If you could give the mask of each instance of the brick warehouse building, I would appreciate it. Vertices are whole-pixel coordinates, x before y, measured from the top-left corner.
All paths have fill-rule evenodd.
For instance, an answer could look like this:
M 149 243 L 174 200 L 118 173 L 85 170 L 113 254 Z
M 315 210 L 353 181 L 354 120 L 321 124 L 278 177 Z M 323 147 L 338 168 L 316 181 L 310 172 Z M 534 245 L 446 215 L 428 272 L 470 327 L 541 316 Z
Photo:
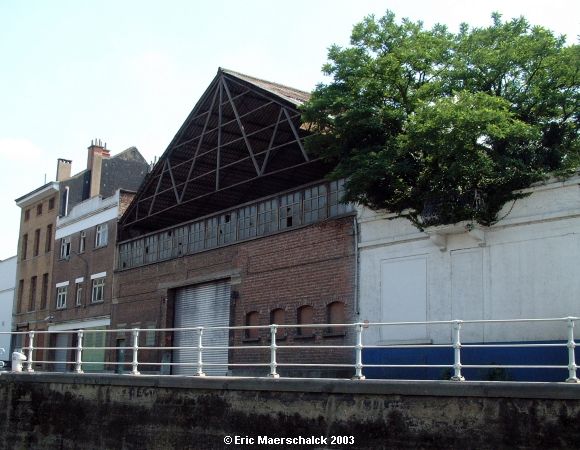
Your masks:
M 118 266 L 114 281 L 113 328 L 147 328 L 327 323 L 353 322 L 355 312 L 356 225 L 353 207 L 340 203 L 342 183 L 323 180 L 329 168 L 324 162 L 307 154 L 302 143 L 309 132 L 300 120 L 299 105 L 309 97 L 307 93 L 226 70 L 220 70 L 139 190 L 135 199 L 119 222 Z M 204 332 L 204 346 L 246 346 L 251 349 L 209 350 L 204 353 L 204 362 L 216 364 L 205 368 L 206 374 L 266 374 L 268 367 L 245 367 L 235 365 L 255 362 L 268 363 L 269 350 L 250 347 L 269 345 L 268 329 Z M 341 368 L 307 367 L 289 367 L 282 364 L 353 363 L 352 349 L 302 349 L 278 351 L 279 372 L 283 374 L 302 374 L 337 375 Z M 353 329 L 293 328 L 278 329 L 279 345 L 341 345 L 354 343 Z M 195 346 L 198 332 L 151 332 L 140 337 L 140 344 L 147 346 Z M 141 350 L 139 360 L 152 363 L 167 362 L 195 364 L 197 353 L 193 350 Z M 128 333 L 113 336 L 112 346 L 123 347 L 131 341 Z M 196 367 L 173 366 L 173 373 L 193 374 Z M 145 368 L 156 372 L 159 366 L 152 364 Z M 110 358 L 126 358 L 119 354 Z

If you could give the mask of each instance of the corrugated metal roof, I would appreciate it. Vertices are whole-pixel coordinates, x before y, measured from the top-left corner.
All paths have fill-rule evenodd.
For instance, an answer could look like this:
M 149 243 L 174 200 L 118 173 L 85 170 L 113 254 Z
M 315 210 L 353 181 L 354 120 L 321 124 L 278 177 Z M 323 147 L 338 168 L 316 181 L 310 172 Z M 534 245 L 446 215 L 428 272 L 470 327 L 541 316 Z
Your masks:
M 299 105 L 310 99 L 311 94 L 291 87 L 261 79 L 237 72 L 223 68 L 219 69 L 224 73 L 229 74 L 253 84 L 267 91 L 284 98 L 289 101 L 297 105 Z

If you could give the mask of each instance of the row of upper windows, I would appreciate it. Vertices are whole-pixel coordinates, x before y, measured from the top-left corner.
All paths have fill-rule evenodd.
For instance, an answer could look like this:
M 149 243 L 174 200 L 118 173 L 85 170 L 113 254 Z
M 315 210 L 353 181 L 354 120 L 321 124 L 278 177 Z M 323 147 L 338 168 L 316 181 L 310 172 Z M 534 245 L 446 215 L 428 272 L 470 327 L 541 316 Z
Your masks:
M 96 225 L 95 230 L 94 250 L 108 245 L 108 224 L 106 223 Z M 61 239 L 60 252 L 60 259 L 67 259 L 70 257 L 71 249 L 71 236 L 67 236 Z M 82 230 L 79 234 L 78 249 L 77 254 L 83 253 L 87 249 L 86 236 L 86 230 Z
M 46 225 L 44 247 L 45 253 L 51 252 L 52 248 L 53 224 Z M 39 228 L 35 230 L 32 251 L 32 257 L 35 257 L 39 255 L 41 246 L 40 242 L 41 238 L 42 230 Z M 22 236 L 21 243 L 21 248 L 20 257 L 22 261 L 28 258 L 29 238 L 28 232 Z
M 329 303 L 326 307 L 326 324 L 345 324 L 345 306 L 343 302 L 336 301 Z M 296 325 L 307 325 L 314 324 L 314 308 L 309 305 L 302 305 L 296 309 Z M 282 308 L 276 308 L 270 312 L 269 319 L 269 324 L 286 325 L 286 310 Z M 257 311 L 251 311 L 245 314 L 245 326 L 260 326 L 260 313 Z M 257 340 L 264 334 L 265 328 L 250 328 L 245 330 L 245 339 Z M 314 333 L 315 327 L 296 327 L 295 332 L 295 337 L 304 337 L 302 338 L 314 337 Z M 344 327 L 329 327 L 325 332 L 326 335 L 335 335 L 345 333 Z M 279 339 L 285 339 L 290 328 L 284 327 L 276 329 L 276 337 Z
M 29 283 L 27 311 L 33 311 L 37 309 L 38 276 L 32 276 Z M 46 309 L 48 296 L 48 286 L 49 274 L 45 272 L 42 277 L 40 289 L 40 303 L 39 307 L 41 310 Z M 25 283 L 25 279 L 20 279 L 19 282 L 17 296 L 17 303 L 16 308 L 18 313 L 24 312 L 24 306 L 25 298 L 24 293 Z
M 313 223 L 352 212 L 354 208 L 349 204 L 341 203 L 344 193 L 344 179 L 309 187 L 292 193 L 279 195 L 220 214 L 171 229 L 120 244 L 119 248 L 118 269 L 126 269 L 178 257 L 221 246 Z
M 30 219 L 31 211 L 35 209 L 36 209 L 36 215 L 38 216 L 42 215 L 43 211 L 43 203 L 41 202 L 36 205 L 30 208 L 28 208 L 23 212 L 24 216 L 24 220 L 25 222 L 29 220 Z M 54 209 L 55 205 L 55 197 L 51 197 L 48 201 L 47 203 L 47 207 L 49 211 Z
M 108 225 L 106 223 L 95 226 L 95 242 L 94 247 L 95 249 L 107 246 L 108 242 Z M 71 235 L 61 239 L 60 256 L 61 259 L 68 259 L 71 251 Z M 49 224 L 46 228 L 44 249 L 46 254 L 52 250 L 52 245 L 53 225 Z M 41 229 L 37 228 L 34 234 L 32 257 L 38 256 L 40 252 Z M 28 232 L 22 236 L 21 245 L 21 260 L 28 259 L 29 237 Z M 80 231 L 78 253 L 83 253 L 86 249 L 86 230 Z
M 42 277 L 42 283 L 40 287 L 40 305 L 37 305 L 38 277 L 36 276 L 31 277 L 28 292 L 28 297 L 27 312 L 35 311 L 38 307 L 41 310 L 47 309 L 49 273 L 45 273 Z M 105 299 L 105 279 L 106 275 L 91 279 L 91 294 L 90 303 L 102 303 Z M 65 309 L 67 304 L 68 286 L 56 286 L 56 309 Z M 17 313 L 24 312 L 25 295 L 24 297 L 25 279 L 19 280 L 17 299 Z M 74 290 L 75 306 L 83 306 L 83 290 L 84 280 L 81 279 L 76 281 Z
M 91 304 L 104 302 L 105 298 L 105 276 L 91 279 L 91 291 L 90 302 Z M 67 302 L 69 294 L 69 286 L 56 286 L 56 309 L 67 309 Z M 73 293 L 74 299 L 74 306 L 78 307 L 83 305 L 84 287 L 84 280 L 76 280 Z

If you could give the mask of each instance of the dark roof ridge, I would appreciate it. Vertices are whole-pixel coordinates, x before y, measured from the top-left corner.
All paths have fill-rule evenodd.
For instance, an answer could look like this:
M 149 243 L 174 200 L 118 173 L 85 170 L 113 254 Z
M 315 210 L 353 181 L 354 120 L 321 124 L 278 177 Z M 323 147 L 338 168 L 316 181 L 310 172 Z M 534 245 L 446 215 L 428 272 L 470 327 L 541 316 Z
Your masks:
M 310 99 L 311 93 L 289 86 L 279 83 L 270 81 L 221 67 L 217 71 L 228 74 L 251 83 L 276 95 L 284 97 L 290 100 L 294 103 L 302 103 Z

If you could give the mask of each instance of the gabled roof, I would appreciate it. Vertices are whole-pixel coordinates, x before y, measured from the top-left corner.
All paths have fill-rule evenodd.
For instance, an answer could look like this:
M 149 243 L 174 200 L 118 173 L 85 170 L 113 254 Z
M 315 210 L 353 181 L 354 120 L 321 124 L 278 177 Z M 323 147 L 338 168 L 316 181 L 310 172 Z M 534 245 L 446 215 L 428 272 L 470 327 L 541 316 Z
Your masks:
M 311 94 L 307 92 L 303 91 L 277 83 L 271 82 L 233 71 L 223 68 L 219 68 L 222 72 L 233 76 L 239 79 L 244 80 L 257 86 L 273 94 L 292 102 L 297 106 L 309 100 Z
M 310 96 L 306 92 L 221 68 L 140 188 L 134 200 L 120 221 L 120 240 L 137 236 L 181 223 L 269 195 L 322 179 L 330 168 L 320 160 L 309 156 L 304 147 L 304 138 L 309 134 L 302 126 L 298 106 Z

